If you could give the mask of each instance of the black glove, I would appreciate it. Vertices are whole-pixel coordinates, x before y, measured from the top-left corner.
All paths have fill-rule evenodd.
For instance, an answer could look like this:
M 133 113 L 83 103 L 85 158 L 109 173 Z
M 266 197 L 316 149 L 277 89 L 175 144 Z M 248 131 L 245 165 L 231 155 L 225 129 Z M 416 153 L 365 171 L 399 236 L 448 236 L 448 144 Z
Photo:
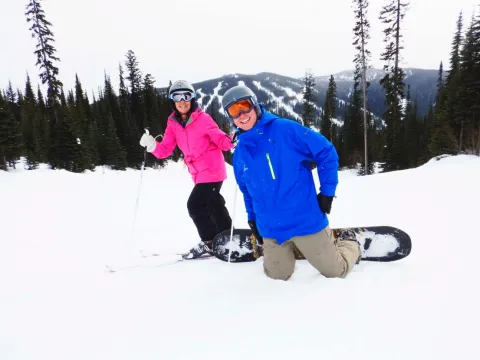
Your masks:
M 327 196 L 320 193 L 317 196 L 317 200 L 320 208 L 323 213 L 328 214 L 330 213 L 333 200 L 334 197 L 332 196 Z
M 238 133 L 238 131 L 235 131 L 233 136 L 231 140 L 231 143 L 234 144 L 238 141 L 237 137 Z
M 257 243 L 261 245 L 263 245 L 263 239 L 260 235 L 257 228 L 256 223 L 255 221 L 251 220 L 247 222 L 249 223 L 248 224 L 251 229 L 253 234 L 257 240 Z

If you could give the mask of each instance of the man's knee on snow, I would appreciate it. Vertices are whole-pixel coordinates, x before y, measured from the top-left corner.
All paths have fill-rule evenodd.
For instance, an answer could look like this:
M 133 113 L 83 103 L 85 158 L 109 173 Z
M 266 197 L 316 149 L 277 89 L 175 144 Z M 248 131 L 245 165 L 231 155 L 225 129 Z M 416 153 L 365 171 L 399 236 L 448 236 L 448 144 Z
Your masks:
M 341 266 L 337 266 L 333 267 L 330 267 L 325 269 L 319 270 L 322 275 L 328 278 L 345 278 L 347 274 L 345 267 L 345 266 L 339 267 Z
M 286 280 L 290 278 L 294 271 L 295 265 L 295 259 L 292 247 L 294 243 L 286 242 L 279 246 L 275 239 L 264 238 L 263 241 L 264 267 L 264 271 L 267 276 L 273 279 Z
M 292 267 L 288 266 L 285 266 L 288 264 L 281 264 L 284 266 L 265 266 L 265 263 L 264 265 L 264 273 L 270 278 L 276 280 L 288 280 L 292 275 L 294 271 L 294 264 Z

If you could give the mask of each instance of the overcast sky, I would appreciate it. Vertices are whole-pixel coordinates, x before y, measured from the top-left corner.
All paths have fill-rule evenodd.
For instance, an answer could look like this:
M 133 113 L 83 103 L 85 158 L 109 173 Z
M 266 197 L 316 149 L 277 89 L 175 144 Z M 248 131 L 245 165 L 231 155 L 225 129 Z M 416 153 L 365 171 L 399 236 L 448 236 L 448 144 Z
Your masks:
M 118 83 L 118 64 L 124 62 L 126 52 L 130 49 L 136 53 L 142 73 L 151 73 L 156 80 L 156 87 L 166 86 L 169 80 L 183 79 L 195 82 L 233 73 L 253 74 L 266 71 L 301 78 L 309 67 L 315 75 L 327 75 L 352 68 L 354 50 L 352 44 L 353 13 L 351 0 L 167 0 L 43 0 L 42 4 L 48 20 L 52 23 L 61 77 L 66 90 L 72 89 L 76 72 L 89 94 L 103 84 L 104 70 L 111 76 L 115 87 Z M 410 0 L 410 6 L 403 23 L 404 46 L 402 66 L 437 69 L 441 60 L 447 68 L 452 40 L 459 12 L 463 10 L 464 24 L 468 24 L 480 0 Z M 34 52 L 36 42 L 31 37 L 24 13 L 28 0 L 2 0 L 0 19 L 0 88 L 5 89 L 11 79 L 13 86 L 23 89 L 27 71 L 35 85 L 39 82 Z M 371 39 L 368 46 L 372 53 L 372 66 L 381 68 L 380 54 L 383 50 L 383 27 L 378 18 L 382 6 L 391 0 L 370 0 L 368 17 L 371 23 Z

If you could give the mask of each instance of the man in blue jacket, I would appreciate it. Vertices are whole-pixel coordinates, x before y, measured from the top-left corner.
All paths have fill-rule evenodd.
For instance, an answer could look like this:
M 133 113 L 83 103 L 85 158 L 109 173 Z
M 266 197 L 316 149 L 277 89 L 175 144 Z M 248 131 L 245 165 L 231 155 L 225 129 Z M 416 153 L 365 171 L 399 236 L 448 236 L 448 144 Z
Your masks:
M 225 112 L 237 129 L 238 142 L 233 155 L 233 165 L 236 181 L 243 194 L 249 225 L 257 238 L 263 238 L 264 270 L 265 274 L 274 279 L 288 280 L 293 273 L 295 266 L 294 244 L 312 266 L 326 277 L 345 277 L 360 259 L 360 248 L 353 231 L 343 231 L 336 240 L 329 226 L 328 218 L 338 182 L 338 156 L 333 144 L 322 135 L 294 121 L 281 118 L 266 111 L 262 105 L 258 104 L 255 94 L 247 87 L 240 85 L 229 89 L 223 96 L 222 103 Z M 316 162 L 320 184 L 320 191 L 317 195 L 310 162 Z

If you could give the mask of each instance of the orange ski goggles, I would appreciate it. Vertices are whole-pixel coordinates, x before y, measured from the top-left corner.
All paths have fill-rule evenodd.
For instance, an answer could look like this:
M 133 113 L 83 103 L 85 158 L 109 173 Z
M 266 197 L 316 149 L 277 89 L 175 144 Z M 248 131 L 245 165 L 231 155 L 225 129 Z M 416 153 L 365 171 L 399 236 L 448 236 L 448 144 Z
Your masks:
M 248 99 L 241 99 L 236 102 L 230 105 L 226 108 L 226 112 L 230 118 L 235 119 L 239 117 L 244 113 L 248 113 L 249 112 L 253 109 L 254 105 L 252 101 Z

